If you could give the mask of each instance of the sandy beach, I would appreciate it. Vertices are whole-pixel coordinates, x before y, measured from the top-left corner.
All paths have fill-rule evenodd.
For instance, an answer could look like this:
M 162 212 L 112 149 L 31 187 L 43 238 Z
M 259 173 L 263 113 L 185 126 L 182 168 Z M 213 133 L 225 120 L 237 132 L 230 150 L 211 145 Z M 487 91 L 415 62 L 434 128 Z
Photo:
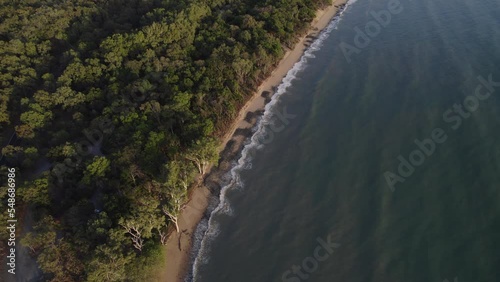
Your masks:
M 172 231 L 165 246 L 167 261 L 158 281 L 175 282 L 181 282 L 187 273 L 192 243 L 192 236 L 198 224 L 204 215 L 206 210 L 213 183 L 216 183 L 222 172 L 230 169 L 231 161 L 237 157 L 242 148 L 245 139 L 249 136 L 251 128 L 255 125 L 256 119 L 251 117 L 256 113 L 263 110 L 269 98 L 262 94 L 268 92 L 272 94 L 275 87 L 279 85 L 288 72 L 300 59 L 311 42 L 329 23 L 337 13 L 339 9 L 348 0 L 334 0 L 332 5 L 318 11 L 307 34 L 300 38 L 293 50 L 289 50 L 272 73 L 260 86 L 254 94 L 239 112 L 227 134 L 223 137 L 220 148 L 221 158 L 217 171 L 212 170 L 205 179 L 203 184 L 190 190 L 189 201 L 184 207 L 179 218 L 180 235 Z

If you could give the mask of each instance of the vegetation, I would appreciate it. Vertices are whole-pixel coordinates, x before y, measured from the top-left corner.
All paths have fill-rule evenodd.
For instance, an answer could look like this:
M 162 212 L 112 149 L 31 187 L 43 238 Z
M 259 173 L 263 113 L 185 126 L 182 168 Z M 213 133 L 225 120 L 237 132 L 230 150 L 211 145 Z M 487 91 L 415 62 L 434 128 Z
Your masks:
M 2 148 L 2 172 L 7 166 L 18 167 L 19 200 L 36 212 L 34 231 L 25 235 L 21 242 L 31 249 L 48 281 L 131 281 L 146 260 L 159 254 L 158 245 L 164 242 L 167 225 L 176 226 L 177 216 L 186 197 L 188 187 L 217 160 L 218 138 L 256 87 L 270 72 L 285 52 L 307 28 L 317 9 L 328 4 L 328 0 L 21 0 L 0 0 L 0 140 Z

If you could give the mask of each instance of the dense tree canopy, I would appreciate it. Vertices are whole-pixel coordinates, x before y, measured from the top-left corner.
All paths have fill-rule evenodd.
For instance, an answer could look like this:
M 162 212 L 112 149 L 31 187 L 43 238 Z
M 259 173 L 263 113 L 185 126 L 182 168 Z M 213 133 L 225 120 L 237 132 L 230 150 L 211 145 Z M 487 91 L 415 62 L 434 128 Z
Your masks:
M 19 184 L 19 199 L 35 211 L 37 223 L 33 232 L 26 235 L 23 241 L 32 251 L 49 281 L 124 281 L 139 260 L 164 240 L 166 226 L 176 222 L 180 207 L 197 175 L 206 173 L 209 164 L 217 162 L 217 141 L 246 100 L 282 57 L 286 48 L 291 46 L 306 29 L 318 8 L 331 2 L 326 0 L 226 0 L 0 0 L 0 124 L 2 151 L 2 165 L 17 167 L 23 184 Z

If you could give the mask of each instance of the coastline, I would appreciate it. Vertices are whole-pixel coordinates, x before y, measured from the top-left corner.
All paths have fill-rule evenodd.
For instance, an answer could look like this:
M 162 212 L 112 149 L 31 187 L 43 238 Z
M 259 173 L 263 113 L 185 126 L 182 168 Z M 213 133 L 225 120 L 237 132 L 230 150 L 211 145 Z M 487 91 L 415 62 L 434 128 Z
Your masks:
M 307 48 L 315 38 L 334 18 L 342 7 L 346 4 L 348 0 L 333 0 L 332 4 L 324 9 L 317 11 L 316 16 L 306 34 L 300 37 L 292 50 L 288 50 L 268 78 L 264 80 L 252 96 L 241 109 L 227 132 L 221 140 L 219 168 L 210 170 L 201 184 L 192 187 L 189 192 L 189 200 L 184 206 L 179 217 L 179 223 L 180 233 L 171 232 L 164 247 L 166 252 L 166 265 L 161 272 L 159 281 L 176 282 L 182 282 L 188 270 L 194 234 L 198 224 L 205 215 L 209 202 L 210 196 L 218 193 L 216 189 L 220 188 L 221 178 L 231 167 L 231 162 L 236 158 L 243 148 L 245 140 L 252 134 L 251 130 L 257 122 L 256 116 L 263 111 L 273 92 L 273 89 L 279 85 L 288 72 L 301 58 Z

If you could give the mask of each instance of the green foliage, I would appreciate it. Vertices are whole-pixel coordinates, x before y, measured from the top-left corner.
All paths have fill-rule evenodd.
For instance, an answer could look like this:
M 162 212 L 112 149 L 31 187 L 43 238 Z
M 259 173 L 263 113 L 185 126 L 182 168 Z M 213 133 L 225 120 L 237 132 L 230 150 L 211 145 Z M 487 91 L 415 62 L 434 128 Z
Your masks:
M 209 165 L 213 163 L 217 162 L 219 156 L 217 148 L 218 148 L 218 142 L 213 138 L 203 138 L 203 139 L 195 141 L 192 146 L 186 153 L 186 158 L 194 163 L 198 168 L 200 174 L 205 174 L 207 171 Z
M 329 0 L 219 0 L 197 1 L 122 0 L 98 1 L 27 0 L 23 1 L 2 1 L 0 12 L 0 123 L 3 161 L 27 173 L 19 190 L 20 199 L 41 215 L 33 232 L 26 235 L 21 242 L 31 248 L 48 280 L 57 281 L 123 281 L 130 278 L 129 267 L 148 261 L 159 242 L 163 242 L 167 224 L 177 224 L 177 216 L 187 196 L 188 187 L 218 161 L 218 141 L 238 111 L 256 88 L 270 73 L 285 52 L 307 28 L 317 9 Z
M 89 165 L 87 165 L 86 169 L 84 172 L 84 176 L 82 180 L 84 184 L 89 184 L 94 180 L 101 179 L 105 177 L 107 171 L 109 171 L 110 167 L 110 160 L 103 156 L 95 156 L 92 161 Z
M 47 274 L 47 280 L 52 282 L 65 281 L 77 281 L 82 278 L 83 271 L 83 267 L 78 258 L 73 245 L 61 239 L 47 246 L 43 252 L 38 256 L 38 262 L 43 272 Z
M 152 245 L 146 250 L 144 255 L 136 259 L 129 264 L 126 270 L 126 276 L 132 281 L 161 281 L 165 278 L 161 273 L 165 271 L 166 259 L 166 248 L 164 248 L 160 245 Z
M 19 187 L 18 194 L 22 200 L 26 203 L 38 206 L 48 206 L 51 202 L 49 194 L 49 177 L 46 172 L 43 177 L 34 180 L 24 187 Z
M 134 256 L 130 253 L 125 255 L 106 245 L 99 245 L 93 253 L 92 258 L 88 264 L 88 271 L 87 281 L 94 282 L 115 282 L 124 281 L 128 278 L 126 274 L 126 268 L 133 260 Z
M 57 235 L 56 232 L 60 225 L 50 216 L 45 216 L 39 220 L 37 224 L 33 227 L 33 231 L 26 234 L 21 240 L 21 244 L 25 246 L 29 247 L 34 254 L 39 254 L 51 245 L 55 243 L 57 239 L 56 238 Z

